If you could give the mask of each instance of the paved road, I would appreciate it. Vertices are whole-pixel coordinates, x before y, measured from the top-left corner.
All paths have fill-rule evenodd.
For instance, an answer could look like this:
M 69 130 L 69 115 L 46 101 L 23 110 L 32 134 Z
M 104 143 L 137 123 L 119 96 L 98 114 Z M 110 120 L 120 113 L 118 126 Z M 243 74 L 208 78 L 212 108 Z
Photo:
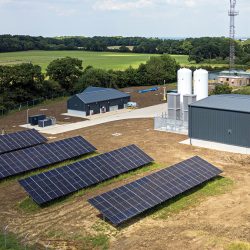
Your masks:
M 158 105 L 152 106 L 140 109 L 134 110 L 130 110 L 127 112 L 125 112 L 121 110 L 121 112 L 118 111 L 114 113 L 110 113 L 110 115 L 109 116 L 107 112 L 102 118 L 101 114 L 98 118 L 92 119 L 85 121 L 68 124 L 62 125 L 57 125 L 46 128 L 36 128 L 41 132 L 47 134 L 55 135 L 61 133 L 63 133 L 79 129 L 96 125 L 114 121 L 128 119 L 148 118 L 152 118 L 163 113 L 167 112 L 167 105 L 165 104 L 160 104 Z

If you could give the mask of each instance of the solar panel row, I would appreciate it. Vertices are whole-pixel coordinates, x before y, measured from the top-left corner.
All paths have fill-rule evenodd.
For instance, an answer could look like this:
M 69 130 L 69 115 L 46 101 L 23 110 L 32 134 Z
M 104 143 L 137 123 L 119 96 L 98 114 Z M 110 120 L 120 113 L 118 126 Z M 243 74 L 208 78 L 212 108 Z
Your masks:
M 24 179 L 19 181 L 22 186 L 29 194 L 36 203 L 42 204 L 53 200 L 71 193 L 98 183 L 147 164 L 154 160 L 135 145 L 131 145 L 126 147 L 106 153 L 59 168 Z
M 25 148 L 41 144 L 47 141 L 47 139 L 34 129 L 30 129 L 32 130 L 28 130 L 9 134 L 4 135 L 0 135 L 0 154 L 9 152 L 24 148 Z
M 79 137 L 75 137 L 47 144 L 44 144 L 29 148 L 23 149 L 18 151 L 7 153 L 0 155 L 0 179 L 25 172 L 35 169 L 47 166 L 53 164 L 82 155 L 93 152 L 97 149 L 82 137 L 78 136 Z
M 197 156 L 162 170 L 123 186 L 89 200 L 90 204 L 97 208 L 104 216 L 115 225 L 117 225 L 139 214 L 188 190 L 220 174 L 222 171 L 212 165 L 199 157 Z

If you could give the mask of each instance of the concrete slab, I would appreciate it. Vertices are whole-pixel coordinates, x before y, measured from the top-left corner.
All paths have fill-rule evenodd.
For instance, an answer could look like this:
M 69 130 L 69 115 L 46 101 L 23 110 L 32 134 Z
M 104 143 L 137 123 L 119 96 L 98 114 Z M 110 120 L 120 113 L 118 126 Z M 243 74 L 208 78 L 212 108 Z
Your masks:
M 188 135 L 188 130 L 183 129 L 179 130 L 171 130 L 164 127 L 160 128 L 162 129 L 154 129 L 157 131 L 170 133 L 179 134 Z
M 195 139 L 192 139 L 190 144 L 190 139 L 188 139 L 181 142 L 180 143 L 182 144 L 205 148 L 210 149 L 227 152 L 233 153 L 244 154 L 250 155 L 250 148 L 241 147 L 237 146 L 230 145 L 214 142 L 207 141 Z
M 39 129 L 40 132 L 53 135 L 67 132 L 79 129 L 109 122 L 128 119 L 149 118 L 153 118 L 162 114 L 166 112 L 167 108 L 166 102 L 165 104 L 161 104 L 144 108 L 140 109 L 132 110 L 127 110 L 124 112 L 113 112 L 104 114 L 97 117 L 93 119 L 74 123 L 62 125 L 55 125 L 55 127 L 52 126 L 47 128 Z
M 121 110 L 112 111 L 104 113 L 91 115 L 92 116 L 84 116 L 75 114 L 67 113 L 63 113 L 60 115 L 67 116 L 83 118 L 90 120 L 106 117 L 112 116 L 112 115 L 117 114 L 121 114 L 132 111 L 129 109 L 119 109 Z
M 37 126 L 33 126 L 29 124 L 23 124 L 25 125 L 20 125 L 20 127 L 31 129 L 36 129 L 37 131 L 42 132 L 47 129 L 49 128 L 52 129 L 56 129 L 61 127 L 63 125 L 58 125 L 58 124 L 47 127 L 40 127 L 36 125 Z
M 61 115 L 70 117 L 74 117 L 87 119 L 87 117 L 82 115 L 73 114 L 69 113 L 62 113 Z

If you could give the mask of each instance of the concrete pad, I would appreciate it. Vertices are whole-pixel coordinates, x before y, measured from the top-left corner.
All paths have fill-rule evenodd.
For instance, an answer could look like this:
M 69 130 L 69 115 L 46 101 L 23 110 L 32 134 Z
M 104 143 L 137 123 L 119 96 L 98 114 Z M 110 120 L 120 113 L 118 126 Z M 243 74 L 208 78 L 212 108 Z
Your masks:
M 63 125 L 58 125 L 58 124 L 47 127 L 39 127 L 38 125 L 34 126 L 29 124 L 23 124 L 25 125 L 20 125 L 20 127 L 31 129 L 35 129 L 40 132 L 44 132 L 42 131 L 45 130 L 49 128 L 52 129 L 56 129 L 61 127 Z
M 154 129 L 154 130 L 162 132 L 172 133 L 177 134 L 188 135 L 188 130 L 184 129 L 178 130 L 172 130 L 165 128 L 167 127 L 163 127 L 159 129 Z
M 196 139 L 192 139 L 190 144 L 190 139 L 188 139 L 181 142 L 180 142 L 181 144 L 190 145 L 203 148 L 211 149 L 221 151 L 233 153 L 246 154 L 250 154 L 250 148 L 243 147 L 230 145 L 226 144 L 201 140 Z
M 64 133 L 83 128 L 97 125 L 109 122 L 128 119 L 149 118 L 153 118 L 157 116 L 161 115 L 167 111 L 167 107 L 166 103 L 162 104 L 161 104 L 148 107 L 134 110 L 130 110 L 128 109 L 122 112 L 113 112 L 99 115 L 93 119 L 88 120 L 69 124 L 51 126 L 46 128 L 40 129 L 38 130 L 42 132 L 42 133 L 55 135 L 56 134 Z
M 74 117 L 88 119 L 88 117 L 81 115 L 74 114 L 68 113 L 62 113 L 61 115 L 63 116 Z
M 121 114 L 132 111 L 129 109 L 118 109 L 120 110 L 105 112 L 107 113 L 102 113 L 86 116 L 79 115 L 75 114 L 67 113 L 63 113 L 60 115 L 67 116 L 83 118 L 90 120 L 106 117 L 107 117 L 117 114 Z

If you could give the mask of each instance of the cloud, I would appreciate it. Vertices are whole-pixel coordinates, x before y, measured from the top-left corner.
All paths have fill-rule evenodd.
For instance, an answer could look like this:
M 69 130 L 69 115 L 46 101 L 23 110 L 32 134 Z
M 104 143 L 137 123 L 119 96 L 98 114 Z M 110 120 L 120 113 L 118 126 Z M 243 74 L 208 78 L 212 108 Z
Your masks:
M 128 0 L 130 1 L 122 0 L 96 0 L 93 5 L 93 9 L 98 10 L 107 11 L 105 10 L 112 11 L 131 10 L 136 9 L 149 8 L 154 6 L 160 8 L 169 6 L 190 7 L 194 7 L 198 5 L 209 4 L 214 4 L 211 2 L 217 2 L 217 0 L 186 0 Z
M 77 11 L 76 9 L 70 8 L 70 9 L 58 6 L 57 6 L 51 5 L 53 6 L 50 6 L 47 8 L 55 13 L 57 14 L 55 15 L 62 16 L 70 16 L 74 15 Z
M 153 0 L 137 0 L 131 1 L 133 0 L 128 1 L 116 0 L 98 0 L 93 6 L 94 9 L 97 10 L 108 10 L 112 11 L 119 10 L 130 10 L 143 8 L 152 6 L 154 2 Z
M 161 1 L 161 4 L 164 4 L 164 3 L 170 5 L 176 5 L 186 7 L 193 7 L 204 2 L 205 1 L 207 0 L 165 0 L 165 1 Z M 213 1 L 214 0 L 211 0 L 210 3 Z
M 0 5 L 4 5 L 7 4 L 12 3 L 12 0 L 0 0 Z

